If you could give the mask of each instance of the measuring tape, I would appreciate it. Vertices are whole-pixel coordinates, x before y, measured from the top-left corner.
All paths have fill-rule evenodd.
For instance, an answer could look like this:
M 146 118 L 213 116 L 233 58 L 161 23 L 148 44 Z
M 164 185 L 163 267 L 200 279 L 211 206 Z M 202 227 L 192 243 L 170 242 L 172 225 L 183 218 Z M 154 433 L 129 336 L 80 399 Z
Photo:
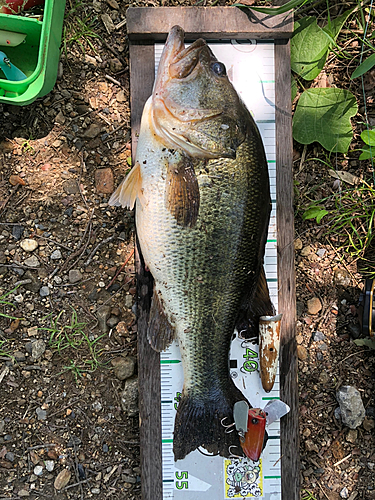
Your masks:
M 173 452 L 173 434 L 176 409 L 183 385 L 183 372 L 179 348 L 176 340 L 160 357 L 161 383 L 162 461 L 163 500 L 171 499 L 184 500 L 218 500 L 252 498 L 268 500 L 281 500 L 280 422 L 276 421 L 267 427 L 268 441 L 259 461 L 254 463 L 249 459 L 228 459 L 217 456 L 207 456 L 206 450 L 190 452 L 183 460 L 175 462 Z M 248 40 L 243 42 L 235 41 L 208 43 L 218 60 L 226 65 L 228 76 L 255 120 L 260 131 L 265 148 L 269 169 L 272 209 L 265 254 L 265 271 L 271 299 L 276 309 L 278 304 L 277 274 L 276 217 L 276 150 L 275 127 L 275 91 L 274 46 L 273 42 L 263 41 L 256 42 Z M 272 392 L 266 393 L 262 387 L 259 372 L 259 349 L 258 345 L 239 338 L 236 334 L 231 346 L 230 361 L 230 373 L 234 382 L 254 408 L 264 408 L 268 401 L 279 399 L 279 377 L 278 373 Z M 157 70 L 164 44 L 155 44 L 155 66 Z

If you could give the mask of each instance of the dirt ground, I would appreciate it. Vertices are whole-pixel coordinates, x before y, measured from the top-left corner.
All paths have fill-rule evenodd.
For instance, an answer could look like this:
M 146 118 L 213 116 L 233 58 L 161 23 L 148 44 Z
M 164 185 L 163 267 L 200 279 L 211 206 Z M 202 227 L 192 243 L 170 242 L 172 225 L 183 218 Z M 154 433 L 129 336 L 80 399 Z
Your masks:
M 129 4 L 121 0 L 78 2 L 67 0 L 64 42 L 57 83 L 52 93 L 24 108 L 0 104 L 0 497 L 6 499 L 32 498 L 81 499 L 88 498 L 141 499 L 136 381 L 137 328 L 134 311 L 134 214 L 108 206 L 109 195 L 131 166 L 128 51 L 125 20 Z M 375 372 L 373 351 L 352 342 L 361 335 L 357 305 L 364 281 L 351 257 L 340 251 L 340 242 L 315 223 L 302 221 L 301 214 L 312 189 L 317 198 L 332 189 L 334 180 L 329 176 L 328 168 L 312 158 L 325 157 L 319 145 L 305 148 L 295 144 L 297 313 L 299 371 L 302 498 L 309 499 L 375 499 L 374 383 Z M 353 432 L 335 418 L 337 388 L 350 384 L 359 390 L 367 413 L 364 423 Z M 356 175 L 368 175 L 368 164 L 359 167 L 358 154 L 336 156 L 340 168 Z M 102 20 L 107 13 L 115 28 L 108 34 Z M 360 88 L 351 86 L 361 106 Z M 334 62 L 327 70 L 339 75 Z M 137 6 L 158 5 L 142 0 Z M 313 311 L 310 299 L 316 299 Z

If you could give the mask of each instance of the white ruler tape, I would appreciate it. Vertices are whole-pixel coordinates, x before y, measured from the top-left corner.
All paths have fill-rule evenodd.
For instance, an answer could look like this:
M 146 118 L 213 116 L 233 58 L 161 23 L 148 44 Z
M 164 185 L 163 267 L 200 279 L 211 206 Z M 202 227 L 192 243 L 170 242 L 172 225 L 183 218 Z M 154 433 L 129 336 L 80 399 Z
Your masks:
M 183 385 L 183 370 L 178 346 L 175 341 L 166 352 L 161 353 L 161 393 L 162 433 L 163 499 L 190 500 L 223 500 L 235 498 L 255 498 L 267 500 L 281 500 L 280 422 L 278 421 L 267 427 L 269 440 L 259 462 L 255 463 L 248 459 L 238 460 L 204 456 L 198 451 L 191 452 L 184 460 L 175 463 L 173 453 L 173 430 L 178 397 Z M 276 223 L 276 164 L 274 44 L 269 42 L 233 41 L 208 44 L 218 59 L 226 65 L 228 76 L 253 116 L 261 133 L 266 152 L 269 170 L 271 188 L 272 210 L 265 255 L 265 264 L 266 276 L 272 300 L 277 310 L 278 302 L 277 276 Z M 279 374 L 271 393 L 266 393 L 262 388 L 259 373 L 258 345 L 243 341 L 236 336 L 232 343 L 230 358 L 230 370 L 233 380 L 254 407 L 263 408 L 270 399 L 279 399 Z M 155 64 L 157 69 L 164 44 L 155 44 Z

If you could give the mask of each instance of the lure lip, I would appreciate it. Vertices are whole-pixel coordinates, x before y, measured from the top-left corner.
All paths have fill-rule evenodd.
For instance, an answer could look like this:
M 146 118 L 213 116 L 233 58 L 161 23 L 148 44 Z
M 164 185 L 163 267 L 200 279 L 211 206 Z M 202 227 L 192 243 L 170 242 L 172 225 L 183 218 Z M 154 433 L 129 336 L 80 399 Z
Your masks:
M 248 414 L 248 424 L 247 431 L 243 439 L 240 439 L 241 446 L 246 456 L 255 462 L 259 460 L 263 447 L 264 441 L 266 421 L 266 414 L 262 409 L 258 408 L 250 408 Z

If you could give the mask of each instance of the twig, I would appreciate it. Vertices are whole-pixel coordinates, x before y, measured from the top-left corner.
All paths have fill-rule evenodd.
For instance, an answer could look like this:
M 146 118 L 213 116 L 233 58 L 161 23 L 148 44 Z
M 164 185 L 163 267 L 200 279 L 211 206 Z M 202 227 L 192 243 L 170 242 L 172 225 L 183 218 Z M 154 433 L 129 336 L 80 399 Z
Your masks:
M 12 286 L 16 287 L 17 286 L 21 286 L 27 284 L 32 283 L 32 280 L 30 279 L 26 279 L 18 281 Z
M 355 352 L 346 357 L 338 363 L 340 364 L 347 360 L 349 358 L 355 355 L 358 355 L 365 352 L 368 352 L 367 348 L 366 350 L 358 351 L 360 352 Z
M 86 267 L 91 263 L 92 259 L 95 255 L 101 246 L 115 239 L 116 235 L 115 234 L 111 236 L 100 242 L 92 251 L 84 265 Z
M 327 499 L 327 500 L 331 500 L 330 499 L 327 495 L 318 481 L 317 482 L 317 483 L 320 488 L 322 492 L 325 496 Z
M 46 240 L 46 241 L 57 245 L 60 246 L 65 249 L 69 251 L 72 251 L 72 248 L 65 245 L 49 238 L 35 234 L 33 235 L 41 239 Z
M 333 466 L 337 466 L 349 459 L 352 455 L 351 453 L 339 461 L 334 464 L 333 465 Z
M 38 445 L 30 447 L 27 447 L 27 451 L 35 450 L 38 449 L 42 449 L 46 447 L 56 447 L 56 443 L 48 443 L 46 444 Z
M 107 286 L 106 289 L 107 289 L 112 285 L 119 275 L 122 272 L 126 265 L 129 261 L 133 255 L 134 253 L 134 249 L 133 249 L 125 261 L 122 265 L 119 270 L 115 275 L 111 281 Z
M 65 490 L 67 490 L 74 487 L 87 483 L 92 480 L 92 478 L 88 478 L 88 479 L 75 483 L 71 485 L 66 486 L 64 489 Z
M 0 385 L 1 383 L 4 378 L 9 372 L 10 371 L 8 366 L 4 366 L 4 367 L 1 373 L 0 374 Z
M 0 207 L 0 211 L 4 210 L 7 204 L 10 200 L 12 197 L 16 192 L 20 185 L 21 184 L 17 184 L 13 189 L 8 197 Z
M 84 251 L 87 246 L 89 239 L 88 239 L 86 244 L 82 249 L 82 244 L 85 237 L 89 228 L 91 225 L 92 218 L 94 213 L 94 209 L 92 209 L 89 220 L 87 224 L 83 235 L 80 241 L 77 246 L 77 249 L 67 258 L 65 262 L 60 269 L 61 272 L 66 269 L 70 261 L 81 254 Z M 54 270 L 54 274 L 55 272 L 57 270 Z
M 107 79 L 113 83 L 121 87 L 122 86 L 121 82 L 120 82 L 109 75 L 107 73 L 105 76 L 106 80 Z

